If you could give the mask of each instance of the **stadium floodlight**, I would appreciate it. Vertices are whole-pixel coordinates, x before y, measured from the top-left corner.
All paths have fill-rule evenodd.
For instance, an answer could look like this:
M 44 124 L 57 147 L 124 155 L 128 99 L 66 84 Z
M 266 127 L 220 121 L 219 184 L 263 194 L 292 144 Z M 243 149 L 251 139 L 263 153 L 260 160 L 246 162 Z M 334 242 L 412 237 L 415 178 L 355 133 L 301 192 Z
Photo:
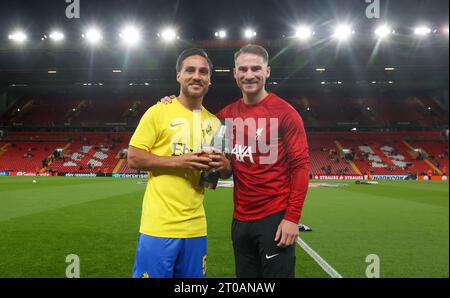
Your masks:
M 94 45 L 99 43 L 103 38 L 101 31 L 96 28 L 90 28 L 85 32 L 87 33 L 82 34 L 82 37 L 86 39 L 89 43 Z
M 27 39 L 27 35 L 22 31 L 16 31 L 8 35 L 8 39 L 9 39 L 17 43 L 24 43 Z
M 177 39 L 177 35 L 176 30 L 170 27 L 163 29 L 158 35 L 158 37 L 161 37 L 164 41 L 169 42 L 171 42 Z
M 55 42 L 59 42 L 63 40 L 65 36 L 64 35 L 62 32 L 58 31 L 54 31 L 49 34 L 49 38 Z
M 216 68 L 215 71 L 217 73 L 230 73 L 231 71 L 231 69 L 227 68 Z
M 310 27 L 306 26 L 299 26 L 296 31 L 295 36 L 297 38 L 304 41 L 304 40 L 308 40 L 310 38 L 315 34 Z
M 382 25 L 378 27 L 377 28 L 375 31 L 375 35 L 382 39 L 386 38 L 391 34 L 395 32 L 387 25 Z
M 227 32 L 224 30 L 218 30 L 220 31 L 216 31 L 214 35 L 219 38 L 222 39 L 226 38 L 227 36 Z
M 249 28 L 248 28 L 244 30 L 244 36 L 246 39 L 250 39 L 256 36 L 257 34 L 253 29 Z
M 424 26 L 419 26 L 414 29 L 414 34 L 418 36 L 424 36 L 428 35 L 432 32 L 431 28 Z
M 141 39 L 141 35 L 139 29 L 133 26 L 129 25 L 124 27 L 121 31 L 119 35 L 125 44 L 129 46 L 133 46 L 137 44 L 140 40 Z
M 349 39 L 350 39 L 351 35 L 353 35 L 355 32 L 350 25 L 338 25 L 335 30 L 334 33 L 333 37 L 341 41 L 345 41 Z
M 384 70 L 387 71 L 394 71 L 397 69 L 394 67 L 385 67 Z

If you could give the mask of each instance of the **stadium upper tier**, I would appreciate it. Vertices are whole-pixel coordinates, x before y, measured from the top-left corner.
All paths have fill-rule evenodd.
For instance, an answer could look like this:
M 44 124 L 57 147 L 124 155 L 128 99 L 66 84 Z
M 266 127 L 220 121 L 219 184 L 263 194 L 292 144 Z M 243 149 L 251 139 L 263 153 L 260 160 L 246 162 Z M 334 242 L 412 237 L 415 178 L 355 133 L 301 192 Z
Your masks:
M 302 116 L 307 128 L 352 127 L 367 127 L 371 128 L 384 127 L 390 127 L 439 128 L 448 127 L 448 115 L 444 108 L 428 97 L 412 97 L 406 96 L 374 98 L 335 96 L 306 96 L 300 97 L 288 95 L 284 97 Z M 0 126 L 26 127 L 32 129 L 38 127 L 76 127 L 87 128 L 110 127 L 124 127 L 132 131 L 146 110 L 165 94 L 160 94 L 143 98 L 142 96 L 120 98 L 116 97 L 78 98 L 74 99 L 48 98 L 23 98 L 12 105 L 0 118 Z M 216 97 L 212 95 L 205 99 L 204 104 L 208 110 L 215 113 L 228 104 L 234 101 L 236 97 L 228 96 Z
M 434 173 L 439 175 L 448 172 L 449 157 L 448 139 L 442 138 L 440 132 L 335 132 L 308 132 L 308 140 L 310 149 L 311 175 L 361 175 L 369 172 L 373 174 L 388 175 L 423 174 L 430 170 Z M 132 132 L 113 132 L 109 133 L 85 132 L 52 133 L 34 132 L 15 132 L 9 134 L 7 139 L 0 141 L 0 172 L 6 171 L 17 172 L 21 171 L 30 172 L 46 172 L 50 171 L 76 173 L 137 173 L 129 168 L 126 159 L 126 151 Z

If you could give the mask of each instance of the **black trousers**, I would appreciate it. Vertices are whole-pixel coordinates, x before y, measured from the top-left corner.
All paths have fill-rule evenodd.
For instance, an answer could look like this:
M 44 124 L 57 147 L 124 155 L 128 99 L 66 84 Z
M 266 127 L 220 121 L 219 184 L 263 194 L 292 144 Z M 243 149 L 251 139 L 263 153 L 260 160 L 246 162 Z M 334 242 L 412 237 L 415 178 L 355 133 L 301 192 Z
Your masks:
M 274 239 L 277 229 L 284 216 L 284 211 L 256 221 L 239 221 L 233 218 L 232 227 L 232 237 L 235 259 L 236 278 L 295 278 L 295 264 L 296 260 L 295 253 L 295 244 L 285 248 L 276 247 L 277 243 Z

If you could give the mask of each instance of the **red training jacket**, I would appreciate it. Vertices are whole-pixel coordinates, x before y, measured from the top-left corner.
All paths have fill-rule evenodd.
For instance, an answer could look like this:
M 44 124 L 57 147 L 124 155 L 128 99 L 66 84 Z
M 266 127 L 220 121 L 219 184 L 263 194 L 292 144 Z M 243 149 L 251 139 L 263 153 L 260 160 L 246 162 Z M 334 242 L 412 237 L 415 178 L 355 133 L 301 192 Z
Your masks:
M 282 211 L 286 211 L 284 219 L 298 224 L 301 214 L 308 188 L 309 176 L 309 157 L 307 140 L 302 119 L 296 110 L 285 101 L 271 92 L 267 97 L 257 104 L 253 105 L 246 105 L 242 98 L 221 110 L 217 115 L 221 120 L 233 120 L 233 141 L 231 150 L 234 179 L 234 218 L 241 221 L 247 221 L 258 220 Z

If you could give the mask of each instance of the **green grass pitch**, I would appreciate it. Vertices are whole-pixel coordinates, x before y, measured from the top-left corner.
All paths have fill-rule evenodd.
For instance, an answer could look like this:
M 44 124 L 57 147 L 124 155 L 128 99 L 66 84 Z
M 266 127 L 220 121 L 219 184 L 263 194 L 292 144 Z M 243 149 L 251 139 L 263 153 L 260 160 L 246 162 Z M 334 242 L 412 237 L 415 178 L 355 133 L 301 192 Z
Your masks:
M 0 277 L 65 277 L 66 255 L 77 254 L 80 258 L 81 277 L 131 277 L 139 224 L 142 198 L 145 187 L 135 179 L 43 177 L 0 177 Z M 380 257 L 380 277 L 449 277 L 449 183 L 435 182 L 397 181 L 389 182 L 382 181 L 379 185 L 357 185 L 347 181 L 348 186 L 340 188 L 310 188 L 304 210 L 302 222 L 312 227 L 314 232 L 300 234 L 303 240 L 344 277 L 365 277 L 367 255 L 376 254 Z M 208 222 L 208 277 L 234 277 L 234 264 L 230 234 L 232 207 L 232 189 L 219 189 L 215 191 L 207 191 L 205 203 Z M 329 277 L 326 273 L 297 245 L 297 277 Z

